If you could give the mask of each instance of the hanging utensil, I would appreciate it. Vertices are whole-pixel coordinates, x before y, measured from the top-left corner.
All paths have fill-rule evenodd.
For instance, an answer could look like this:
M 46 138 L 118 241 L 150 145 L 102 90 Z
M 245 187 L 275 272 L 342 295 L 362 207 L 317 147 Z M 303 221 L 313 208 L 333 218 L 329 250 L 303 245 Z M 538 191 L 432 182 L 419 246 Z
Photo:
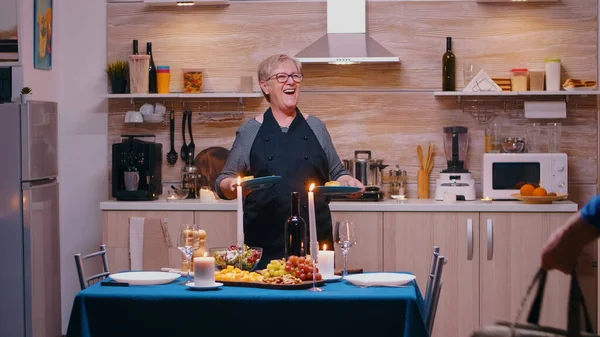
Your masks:
M 167 154 L 167 160 L 168 164 L 172 166 L 176 163 L 178 158 L 178 154 L 175 150 L 174 143 L 174 111 L 170 111 L 170 136 L 171 148 L 170 150 Z
M 184 162 L 185 164 L 188 154 L 188 147 L 186 143 L 185 136 L 186 131 L 185 128 L 187 113 L 187 111 L 183 111 L 182 124 L 182 130 L 183 144 L 181 148 L 180 154 L 181 158 Z
M 191 142 L 188 144 L 188 153 L 192 154 L 191 155 L 191 159 L 192 161 L 195 157 L 194 158 L 195 150 L 195 145 L 193 140 L 192 127 L 192 112 L 190 111 L 188 111 L 188 129 Z

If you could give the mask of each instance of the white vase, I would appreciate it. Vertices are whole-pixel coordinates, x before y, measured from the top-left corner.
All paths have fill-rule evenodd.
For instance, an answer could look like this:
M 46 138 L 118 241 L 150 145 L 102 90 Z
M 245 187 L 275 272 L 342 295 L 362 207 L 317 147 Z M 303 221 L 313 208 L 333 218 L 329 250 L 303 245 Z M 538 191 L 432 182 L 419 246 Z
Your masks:
M 33 94 L 21 94 L 21 102 L 22 104 L 26 104 L 29 99 L 30 101 L 30 99 L 32 95 Z

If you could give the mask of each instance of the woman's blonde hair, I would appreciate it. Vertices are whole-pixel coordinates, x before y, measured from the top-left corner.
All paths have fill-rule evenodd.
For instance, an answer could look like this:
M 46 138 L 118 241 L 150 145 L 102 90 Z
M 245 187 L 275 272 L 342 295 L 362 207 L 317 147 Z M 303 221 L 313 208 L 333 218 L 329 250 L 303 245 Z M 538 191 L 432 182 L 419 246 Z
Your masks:
M 302 73 L 302 65 L 300 61 L 296 59 L 285 54 L 277 54 L 269 57 L 262 61 L 259 66 L 257 73 L 259 82 L 262 81 L 266 81 L 270 76 L 272 71 L 276 68 L 283 62 L 287 60 L 291 60 L 297 68 L 299 73 Z M 268 103 L 270 101 L 270 96 L 261 89 L 261 90 Z

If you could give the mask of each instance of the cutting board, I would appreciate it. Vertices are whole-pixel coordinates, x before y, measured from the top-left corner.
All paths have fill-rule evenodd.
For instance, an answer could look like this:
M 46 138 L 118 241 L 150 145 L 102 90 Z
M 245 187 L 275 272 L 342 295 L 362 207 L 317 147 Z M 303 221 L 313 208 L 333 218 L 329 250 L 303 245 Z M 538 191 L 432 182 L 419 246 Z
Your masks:
M 215 185 L 217 177 L 222 170 L 229 156 L 230 151 L 222 147 L 211 147 L 201 151 L 194 159 L 194 164 L 198 169 L 201 175 L 200 186 L 208 186 L 213 192 L 215 189 Z
M 259 282 L 249 282 L 227 281 L 223 281 L 221 280 L 216 282 L 222 283 L 226 286 L 245 287 L 258 288 L 269 289 L 292 290 L 307 289 L 313 287 L 313 281 L 305 281 L 301 283 L 297 284 L 275 284 Z M 325 281 L 321 280 L 316 282 L 316 286 L 320 287 L 324 285 Z

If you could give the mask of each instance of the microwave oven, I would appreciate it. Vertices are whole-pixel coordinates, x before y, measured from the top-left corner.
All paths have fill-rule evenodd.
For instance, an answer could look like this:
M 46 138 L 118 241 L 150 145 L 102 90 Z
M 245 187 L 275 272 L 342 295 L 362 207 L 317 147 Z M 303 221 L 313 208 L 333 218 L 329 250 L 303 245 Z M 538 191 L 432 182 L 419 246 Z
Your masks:
M 515 200 L 511 195 L 520 193 L 520 187 L 527 183 L 545 188 L 548 192 L 563 193 L 567 193 L 568 187 L 568 176 L 567 155 L 564 153 L 485 153 L 483 160 L 482 180 L 483 190 L 483 196 L 491 198 L 495 200 Z

